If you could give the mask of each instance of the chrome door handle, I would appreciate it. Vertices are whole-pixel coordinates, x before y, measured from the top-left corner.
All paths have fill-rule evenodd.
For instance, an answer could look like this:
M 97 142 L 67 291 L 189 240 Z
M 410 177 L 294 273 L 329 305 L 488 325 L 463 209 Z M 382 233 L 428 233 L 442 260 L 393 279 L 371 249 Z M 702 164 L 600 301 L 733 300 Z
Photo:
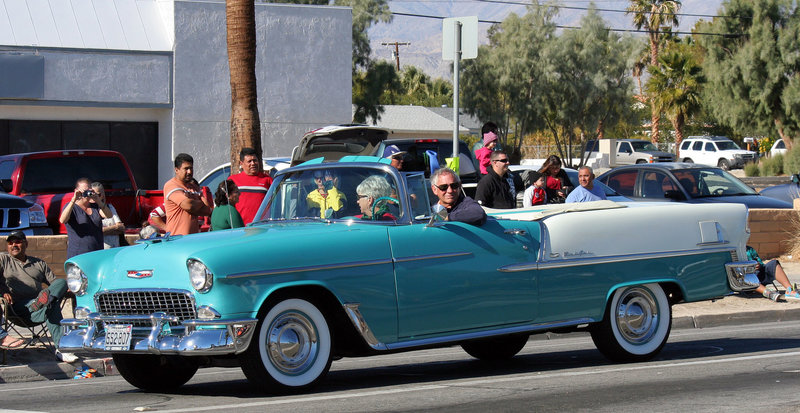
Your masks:
M 504 231 L 505 234 L 514 235 L 526 235 L 527 231 L 523 229 L 514 228 L 512 229 L 508 229 Z

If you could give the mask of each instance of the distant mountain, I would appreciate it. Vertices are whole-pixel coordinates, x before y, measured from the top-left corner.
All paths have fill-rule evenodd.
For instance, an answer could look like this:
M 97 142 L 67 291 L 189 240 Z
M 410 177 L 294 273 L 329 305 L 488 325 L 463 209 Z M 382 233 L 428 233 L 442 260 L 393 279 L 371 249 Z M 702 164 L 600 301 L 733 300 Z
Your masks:
M 437 18 L 414 17 L 395 14 L 392 23 L 376 25 L 369 30 L 370 40 L 374 58 L 379 59 L 393 60 L 392 53 L 395 46 L 385 46 L 380 43 L 411 42 L 410 46 L 399 46 L 400 66 L 413 65 L 423 69 L 429 76 L 451 79 L 449 62 L 443 61 L 441 57 L 442 31 L 442 20 Z M 512 12 L 522 16 L 526 11 L 525 6 L 472 0 L 390 0 L 391 12 L 427 16 L 449 17 L 478 16 L 479 21 L 501 21 Z M 688 14 L 692 16 L 680 16 L 680 31 L 689 31 L 699 19 L 711 20 L 709 16 L 717 14 L 722 0 L 684 0 L 679 13 Z M 633 29 L 631 16 L 624 13 L 604 10 L 617 10 L 624 11 L 630 2 L 610 0 L 596 3 L 601 15 L 610 28 Z M 562 8 L 557 18 L 558 25 L 579 26 L 581 17 L 587 11 Z M 492 23 L 479 23 L 479 44 L 487 44 L 486 32 Z M 564 6 L 575 7 L 585 7 L 589 2 L 565 2 Z

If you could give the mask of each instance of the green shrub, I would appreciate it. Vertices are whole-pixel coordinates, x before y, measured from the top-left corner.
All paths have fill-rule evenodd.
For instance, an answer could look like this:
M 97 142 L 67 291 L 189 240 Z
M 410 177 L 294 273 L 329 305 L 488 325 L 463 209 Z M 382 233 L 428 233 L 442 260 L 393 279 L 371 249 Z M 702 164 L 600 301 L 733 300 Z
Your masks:
M 782 155 L 776 155 L 774 156 L 765 158 L 760 162 L 759 166 L 759 170 L 760 176 L 777 176 L 783 174 L 783 168 L 784 160 Z
M 783 169 L 785 173 L 790 175 L 800 172 L 800 146 L 794 144 L 792 148 L 784 155 L 784 162 Z
M 744 170 L 745 176 L 751 177 L 756 176 L 760 176 L 759 173 L 760 173 L 758 164 L 754 162 L 750 163 L 748 163 L 744 165 Z

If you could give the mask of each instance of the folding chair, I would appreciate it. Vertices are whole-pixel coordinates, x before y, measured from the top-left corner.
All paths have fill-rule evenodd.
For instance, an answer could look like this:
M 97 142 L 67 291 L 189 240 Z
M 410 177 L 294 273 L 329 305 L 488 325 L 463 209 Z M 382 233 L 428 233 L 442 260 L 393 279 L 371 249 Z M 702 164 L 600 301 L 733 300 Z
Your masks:
M 43 345 L 50 353 L 54 352 L 55 348 L 46 323 L 47 322 L 33 323 L 17 315 L 13 310 L 13 306 L 4 299 L 0 297 L 0 304 L 2 307 L 2 328 L 10 335 L 16 336 L 26 340 L 25 344 L 13 350 L 23 349 L 34 346 L 38 343 Z M 7 349 L 2 349 L 2 364 L 6 364 L 7 360 Z

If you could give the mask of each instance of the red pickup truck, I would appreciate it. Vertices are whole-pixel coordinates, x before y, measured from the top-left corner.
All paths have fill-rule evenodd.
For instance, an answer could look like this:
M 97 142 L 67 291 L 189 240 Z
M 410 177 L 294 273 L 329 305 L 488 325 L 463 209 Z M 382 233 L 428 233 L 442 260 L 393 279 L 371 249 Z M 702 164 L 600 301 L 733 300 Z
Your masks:
M 101 182 L 105 189 L 108 202 L 114 206 L 128 229 L 140 228 L 151 210 L 163 203 L 163 192 L 159 190 L 143 190 L 138 188 L 133 175 L 126 160 L 119 152 L 103 150 L 66 150 L 11 154 L 0 156 L 0 185 L 5 192 L 22 197 L 42 206 L 49 226 L 55 234 L 63 234 L 67 232 L 59 220 L 60 212 L 72 197 L 76 181 L 82 177 Z

